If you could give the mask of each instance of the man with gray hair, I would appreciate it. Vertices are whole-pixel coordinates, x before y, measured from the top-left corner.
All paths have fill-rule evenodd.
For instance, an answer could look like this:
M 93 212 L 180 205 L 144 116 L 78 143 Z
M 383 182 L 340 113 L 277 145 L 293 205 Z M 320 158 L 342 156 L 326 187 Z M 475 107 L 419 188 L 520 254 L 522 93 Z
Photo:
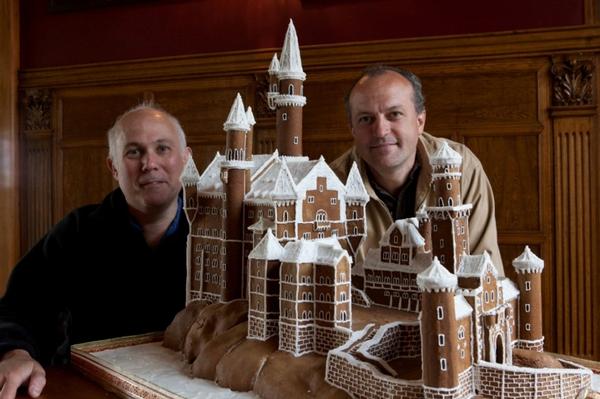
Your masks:
M 164 330 L 178 311 L 185 307 L 186 249 L 188 226 L 182 207 L 180 176 L 190 154 L 182 128 L 175 118 L 155 105 L 142 104 L 122 114 L 108 132 L 109 152 L 107 164 L 119 187 L 108 195 L 101 204 L 91 205 L 76 209 L 50 230 L 48 234 L 28 252 L 13 270 L 4 296 L 0 301 L 0 398 L 14 398 L 18 386 L 26 385 L 29 396 L 38 397 L 45 385 L 45 372 L 41 365 L 62 363 L 68 360 L 70 344 Z
M 435 137 L 424 131 L 426 117 L 425 100 L 420 79 L 410 71 L 383 65 L 375 65 L 365 69 L 352 86 L 344 101 L 355 145 L 330 165 L 344 182 L 353 163 L 357 163 L 370 198 L 367 207 L 367 237 L 358 254 L 357 263 L 361 263 L 369 248 L 377 247 L 384 233 L 394 220 L 413 217 L 420 208 L 434 203 L 432 198 L 430 156 L 434 154 L 445 140 L 463 158 L 461 187 L 462 201 L 473 205 L 469 221 L 469 245 L 471 253 L 489 252 L 498 271 L 502 276 L 503 268 L 498 247 L 493 194 L 489 181 L 479 160 L 466 146 L 449 140 Z

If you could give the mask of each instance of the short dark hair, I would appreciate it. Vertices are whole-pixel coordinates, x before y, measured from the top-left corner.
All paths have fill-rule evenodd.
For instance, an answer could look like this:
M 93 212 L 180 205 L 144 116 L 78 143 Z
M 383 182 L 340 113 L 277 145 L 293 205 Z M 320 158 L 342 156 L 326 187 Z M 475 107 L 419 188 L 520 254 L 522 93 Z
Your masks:
M 412 100 L 417 114 L 421 114 L 425 109 L 425 98 L 422 89 L 422 83 L 418 76 L 408 70 L 382 64 L 374 64 L 366 67 L 358 78 L 354 82 L 344 98 L 344 103 L 347 116 L 350 123 L 352 123 L 351 117 L 350 98 L 353 90 L 359 81 L 365 77 L 374 77 L 382 75 L 387 72 L 393 72 L 401 75 L 409 81 L 413 90 L 413 96 Z

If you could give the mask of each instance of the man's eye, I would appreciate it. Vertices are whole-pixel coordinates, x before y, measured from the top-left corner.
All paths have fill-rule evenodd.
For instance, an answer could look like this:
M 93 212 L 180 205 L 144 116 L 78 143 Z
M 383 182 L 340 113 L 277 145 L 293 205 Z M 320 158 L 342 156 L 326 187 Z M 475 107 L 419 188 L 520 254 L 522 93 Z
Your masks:
M 170 150 L 170 147 L 165 145 L 161 145 L 157 147 L 157 152 L 160 153 L 164 153 Z
M 389 113 L 389 119 L 397 119 L 401 117 L 403 115 L 402 112 L 398 111 L 393 111 Z
M 125 155 L 130 158 L 140 157 L 140 153 L 139 149 L 128 149 L 127 151 L 126 149 Z
M 368 124 L 372 122 L 373 118 L 370 116 L 360 116 L 358 119 L 358 123 L 361 124 Z

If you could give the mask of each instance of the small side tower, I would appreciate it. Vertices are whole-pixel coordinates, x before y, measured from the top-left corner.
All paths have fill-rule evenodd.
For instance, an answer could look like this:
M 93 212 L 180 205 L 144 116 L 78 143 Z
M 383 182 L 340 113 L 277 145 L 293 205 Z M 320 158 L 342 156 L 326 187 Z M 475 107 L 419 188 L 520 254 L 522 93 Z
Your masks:
M 196 225 L 196 219 L 198 212 L 198 192 L 197 185 L 200 179 L 200 176 L 192 156 L 190 154 L 180 179 L 181 180 L 184 193 L 184 211 L 190 227 L 187 239 L 186 263 L 187 267 L 186 294 L 186 304 L 192 300 L 199 297 L 202 289 L 202 284 L 203 268 L 201 251 L 198 253 L 194 253 L 194 242 L 193 232 Z M 200 262 L 191 262 L 199 256 Z
M 366 215 L 366 204 L 369 200 L 369 196 L 364 185 L 356 163 L 353 163 L 346 182 L 346 193 L 345 197 L 346 203 L 346 224 L 347 240 L 353 256 L 356 256 L 359 248 L 367 234 Z
M 249 189 L 247 176 L 250 172 L 252 161 L 246 161 L 247 135 L 250 129 L 240 94 L 238 93 L 231 109 L 227 120 L 224 124 L 224 129 L 227 133 L 227 140 L 225 161 L 221 163 L 221 179 L 224 188 L 225 196 L 222 218 L 223 222 L 222 234 L 224 235 L 223 246 L 220 253 L 222 258 L 220 266 L 221 277 L 220 281 L 221 295 L 220 302 L 226 302 L 243 297 L 244 272 L 243 267 L 245 263 L 243 257 L 243 199 Z
M 431 251 L 431 221 L 429 216 L 426 211 L 424 206 L 417 211 L 415 216 L 418 221 L 418 228 L 419 232 L 424 239 L 425 240 L 425 244 L 423 248 L 423 251 L 427 252 Z
M 246 135 L 246 144 L 245 155 L 246 155 L 245 159 L 248 161 L 252 161 L 253 153 L 253 138 L 254 126 L 256 123 L 252 109 L 249 105 L 246 111 L 246 118 L 250 128 Z
M 421 332 L 422 361 L 424 392 L 425 398 L 440 397 L 440 390 L 447 394 L 449 389 L 458 389 L 459 384 L 458 373 L 458 351 L 457 346 L 458 338 L 457 333 L 455 303 L 454 297 L 457 284 L 457 277 L 442 266 L 436 256 L 430 267 L 417 275 L 417 284 L 422 291 Z
M 302 156 L 302 123 L 303 107 L 306 103 L 306 98 L 303 94 L 303 82 L 306 78 L 306 74 L 303 72 L 297 36 L 293 22 L 290 20 L 281 55 L 278 74 L 278 83 L 279 93 L 274 99 L 276 112 L 277 149 L 282 156 Z
M 274 54 L 270 65 L 268 70 L 269 80 L 269 89 L 267 93 L 267 99 L 269 108 L 274 111 L 276 110 L 275 99 L 279 93 L 278 84 L 279 61 L 276 54 Z
M 519 308 L 519 325 L 517 346 L 521 348 L 539 351 L 543 351 L 544 338 L 542 330 L 542 313 L 541 276 L 544 266 L 544 261 L 538 257 L 526 246 L 523 252 L 520 256 L 513 260 L 512 264 L 517 273 L 517 283 L 520 291 Z

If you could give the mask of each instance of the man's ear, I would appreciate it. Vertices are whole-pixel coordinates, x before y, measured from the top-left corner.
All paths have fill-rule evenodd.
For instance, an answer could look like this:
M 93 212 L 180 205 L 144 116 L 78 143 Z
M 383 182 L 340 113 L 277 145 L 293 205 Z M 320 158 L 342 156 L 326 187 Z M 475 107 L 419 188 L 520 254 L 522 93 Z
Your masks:
M 106 161 L 107 166 L 111 173 L 114 179 L 118 181 L 118 171 L 113 161 L 109 156 L 108 158 L 107 156 Z
M 424 110 L 419 114 L 417 115 L 417 119 L 419 134 L 423 133 L 426 120 L 426 111 Z

